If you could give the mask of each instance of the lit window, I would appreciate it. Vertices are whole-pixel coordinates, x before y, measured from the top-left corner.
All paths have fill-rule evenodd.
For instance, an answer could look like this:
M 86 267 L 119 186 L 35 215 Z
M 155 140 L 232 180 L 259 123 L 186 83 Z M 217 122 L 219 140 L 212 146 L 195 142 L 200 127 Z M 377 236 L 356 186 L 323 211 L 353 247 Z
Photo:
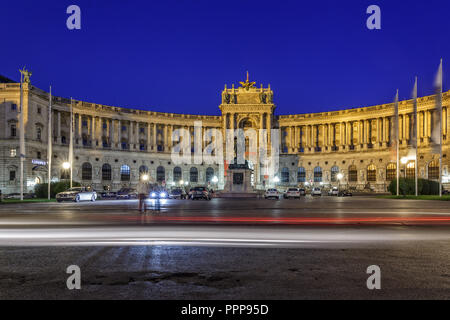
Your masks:
M 17 153 L 17 151 L 14 147 L 14 149 L 10 149 L 10 156 L 12 157 L 16 157 Z

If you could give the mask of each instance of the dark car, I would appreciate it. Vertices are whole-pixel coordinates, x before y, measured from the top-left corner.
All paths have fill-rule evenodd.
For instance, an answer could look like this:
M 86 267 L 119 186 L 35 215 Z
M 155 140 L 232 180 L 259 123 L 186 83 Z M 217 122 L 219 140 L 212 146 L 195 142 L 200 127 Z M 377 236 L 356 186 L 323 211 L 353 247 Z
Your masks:
M 169 194 L 169 198 L 174 199 L 184 199 L 186 198 L 186 194 L 184 190 L 180 188 L 174 188 L 176 189 L 172 189 Z
M 119 190 L 116 195 L 116 199 L 136 199 L 137 197 L 137 193 L 135 189 L 131 188 L 123 188 Z
M 352 197 L 352 193 L 350 191 L 346 190 L 342 191 L 340 191 L 339 194 L 340 197 Z
M 207 188 L 205 187 L 196 187 L 192 189 L 192 194 L 191 196 L 192 200 L 200 199 L 211 200 L 211 197 Z
M 100 194 L 101 199 L 116 199 L 117 195 L 117 193 L 112 191 L 102 191 L 97 193 Z

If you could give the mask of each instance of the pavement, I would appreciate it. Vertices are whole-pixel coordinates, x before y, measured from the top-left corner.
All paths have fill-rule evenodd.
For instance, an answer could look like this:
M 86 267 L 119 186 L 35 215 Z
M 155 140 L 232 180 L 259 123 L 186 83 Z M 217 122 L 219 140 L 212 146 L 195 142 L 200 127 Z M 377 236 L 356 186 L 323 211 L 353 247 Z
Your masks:
M 370 197 L 336 198 L 331 197 L 313 198 L 307 197 L 299 200 L 229 199 L 215 199 L 208 201 L 169 200 L 161 206 L 161 210 L 141 215 L 136 209 L 137 201 L 104 201 L 77 203 L 0 204 L 0 299 L 450 299 L 450 207 L 447 202 L 382 199 Z M 66 268 L 70 265 L 79 265 L 82 275 L 82 290 L 68 290 Z M 366 284 L 368 276 L 367 267 L 377 265 L 381 270 L 381 290 L 368 290 Z

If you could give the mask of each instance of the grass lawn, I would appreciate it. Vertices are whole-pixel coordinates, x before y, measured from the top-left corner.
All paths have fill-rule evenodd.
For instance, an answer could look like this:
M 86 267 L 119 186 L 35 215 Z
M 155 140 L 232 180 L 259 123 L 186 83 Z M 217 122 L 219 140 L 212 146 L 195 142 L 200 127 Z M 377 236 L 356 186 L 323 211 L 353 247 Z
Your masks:
M 50 202 L 54 202 L 57 200 L 55 199 L 49 199 L 51 200 L 41 198 L 38 198 L 34 199 L 24 199 L 23 201 L 16 199 L 3 199 L 1 203 L 0 201 L 0 204 L 4 204 L 19 203 L 31 203 Z
M 391 199 L 397 199 L 416 200 L 431 200 L 446 201 L 450 201 L 450 195 L 444 195 L 441 197 L 440 197 L 436 195 L 421 195 L 417 196 L 417 197 L 413 195 L 401 196 L 392 195 L 389 195 L 385 196 L 378 196 L 378 198 Z

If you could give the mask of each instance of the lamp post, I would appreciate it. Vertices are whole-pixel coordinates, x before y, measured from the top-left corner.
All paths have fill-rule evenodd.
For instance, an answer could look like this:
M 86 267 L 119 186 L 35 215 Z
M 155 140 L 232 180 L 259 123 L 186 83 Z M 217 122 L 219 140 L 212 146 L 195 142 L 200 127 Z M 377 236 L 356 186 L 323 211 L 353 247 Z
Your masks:
M 211 182 L 215 185 L 217 185 L 218 181 L 218 177 L 217 176 L 213 176 L 213 179 L 212 177 Z
M 404 166 L 404 177 L 406 180 L 406 173 L 408 158 L 406 157 L 402 157 L 401 160 L 401 162 Z
M 70 162 L 66 162 L 68 161 L 64 162 L 63 162 L 62 166 L 64 170 L 68 170 L 72 167 L 71 166 Z M 72 175 L 70 175 L 70 188 L 72 188 Z
M 340 189 L 340 182 L 343 178 L 343 174 L 342 173 L 338 173 L 337 175 L 338 183 L 338 189 Z

